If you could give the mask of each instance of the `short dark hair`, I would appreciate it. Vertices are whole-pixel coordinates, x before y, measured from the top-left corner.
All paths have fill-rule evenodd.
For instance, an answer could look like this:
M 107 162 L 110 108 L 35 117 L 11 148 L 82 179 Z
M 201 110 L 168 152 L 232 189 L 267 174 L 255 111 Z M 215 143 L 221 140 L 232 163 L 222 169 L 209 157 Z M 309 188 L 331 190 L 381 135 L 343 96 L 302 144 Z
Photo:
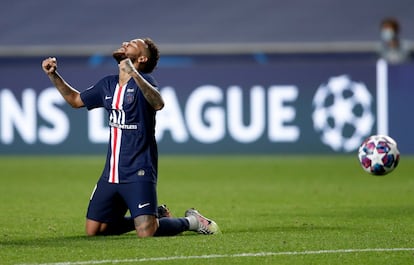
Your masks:
M 148 60 L 143 64 L 141 64 L 141 69 L 138 69 L 144 73 L 150 73 L 154 70 L 157 65 L 160 55 L 159 50 L 157 46 L 152 39 L 148 38 L 144 38 L 143 40 L 148 47 L 149 55 Z
M 390 17 L 382 20 L 380 25 L 382 26 L 380 27 L 386 26 L 384 25 L 391 26 L 397 35 L 398 34 L 400 33 L 400 27 L 399 23 L 397 19 L 392 17 Z

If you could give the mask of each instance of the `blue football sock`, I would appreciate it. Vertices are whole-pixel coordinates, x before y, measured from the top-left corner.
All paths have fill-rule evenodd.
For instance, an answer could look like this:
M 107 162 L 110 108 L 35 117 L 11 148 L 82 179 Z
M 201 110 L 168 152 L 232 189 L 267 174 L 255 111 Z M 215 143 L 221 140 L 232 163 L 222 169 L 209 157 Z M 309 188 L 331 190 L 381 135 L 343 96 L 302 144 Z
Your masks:
M 173 218 L 165 217 L 159 219 L 159 227 L 156 232 L 154 236 L 172 236 L 180 234 L 180 233 L 188 230 L 189 228 L 189 223 L 187 219 L 185 218 Z
M 121 219 L 120 219 L 115 222 L 112 222 L 108 223 L 107 229 L 100 234 L 104 235 L 119 235 L 135 230 L 135 227 L 133 218 L 129 217 L 125 217 Z

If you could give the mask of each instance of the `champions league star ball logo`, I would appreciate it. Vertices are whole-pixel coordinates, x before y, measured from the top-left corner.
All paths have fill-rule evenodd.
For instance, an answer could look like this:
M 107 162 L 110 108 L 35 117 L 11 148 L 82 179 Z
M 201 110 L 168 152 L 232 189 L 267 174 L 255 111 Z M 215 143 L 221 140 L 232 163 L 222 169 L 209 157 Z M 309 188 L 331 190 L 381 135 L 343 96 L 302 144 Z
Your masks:
M 350 152 L 355 150 L 359 147 L 361 142 L 370 134 L 374 123 L 374 118 L 371 110 L 373 98 L 367 88 L 363 83 L 354 82 L 344 75 L 330 78 L 327 84 L 324 84 L 319 87 L 313 99 L 313 106 L 314 108 L 312 117 L 315 130 L 320 134 L 322 142 L 330 147 L 335 151 L 341 151 Z

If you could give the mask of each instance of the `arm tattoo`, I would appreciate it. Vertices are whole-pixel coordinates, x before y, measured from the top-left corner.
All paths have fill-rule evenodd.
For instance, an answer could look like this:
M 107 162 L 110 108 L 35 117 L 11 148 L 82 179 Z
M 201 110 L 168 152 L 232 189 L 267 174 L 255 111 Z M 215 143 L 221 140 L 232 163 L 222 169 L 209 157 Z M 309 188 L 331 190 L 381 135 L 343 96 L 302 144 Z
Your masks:
M 164 102 L 159 91 L 155 88 L 147 81 L 136 71 L 133 71 L 132 76 L 137 84 L 140 88 L 144 96 L 148 102 L 155 110 L 159 110 L 163 108 L 164 106 Z

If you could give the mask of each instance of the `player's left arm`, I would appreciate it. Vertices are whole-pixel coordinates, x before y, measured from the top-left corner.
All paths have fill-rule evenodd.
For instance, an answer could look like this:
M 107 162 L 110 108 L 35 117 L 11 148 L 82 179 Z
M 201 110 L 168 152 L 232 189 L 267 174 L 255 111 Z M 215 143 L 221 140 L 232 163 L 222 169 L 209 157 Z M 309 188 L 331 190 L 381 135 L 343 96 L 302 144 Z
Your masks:
M 151 106 L 156 110 L 161 110 L 164 106 L 164 102 L 161 95 L 157 89 L 146 80 L 142 77 L 142 76 L 135 68 L 132 63 L 130 59 L 126 59 L 120 62 L 120 66 L 121 70 L 127 72 L 135 81 L 141 90 L 144 96 Z

